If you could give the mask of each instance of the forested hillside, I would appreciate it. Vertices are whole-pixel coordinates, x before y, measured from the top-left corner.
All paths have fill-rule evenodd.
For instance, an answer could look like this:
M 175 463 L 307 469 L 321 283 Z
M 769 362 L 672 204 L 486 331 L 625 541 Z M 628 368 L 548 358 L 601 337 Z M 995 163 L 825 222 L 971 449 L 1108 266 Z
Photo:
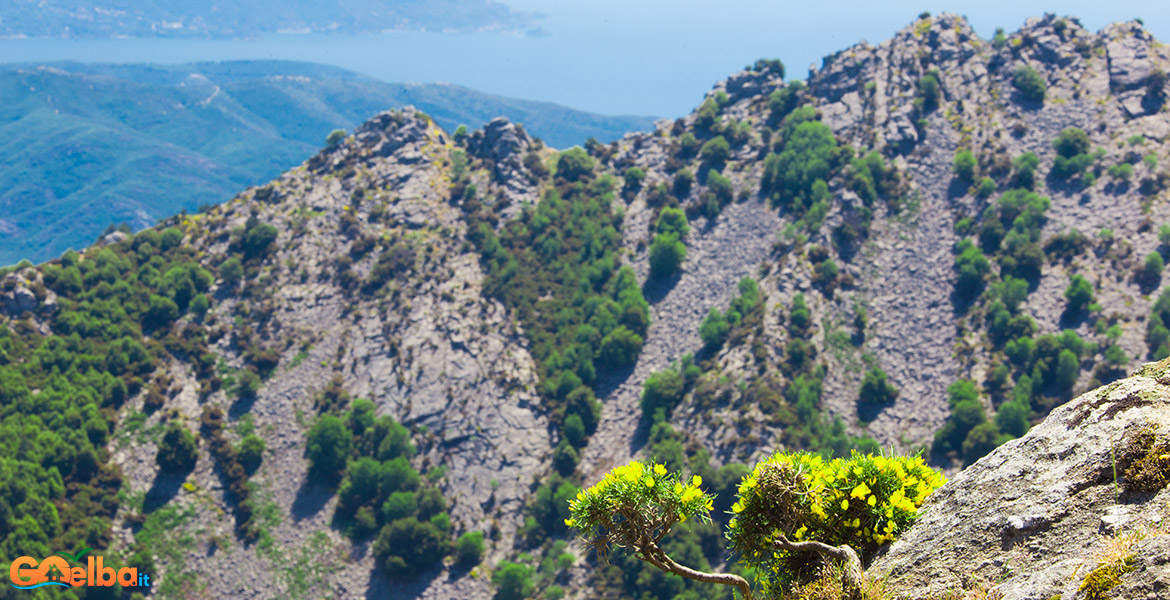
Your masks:
M 724 534 L 756 462 L 780 449 L 846 457 L 854 449 L 914 454 L 952 474 L 1027 431 L 1078 394 L 1121 378 L 1143 361 L 1170 355 L 1170 295 L 1162 281 L 1170 244 L 1166 51 L 1135 21 L 1088 33 L 1075 19 L 1046 16 L 984 41 L 959 16 L 924 14 L 880 46 L 863 43 L 830 56 L 804 80 L 789 81 L 781 60 L 763 60 L 717 84 L 693 113 L 650 131 L 557 152 L 506 119 L 449 132 L 417 109 L 383 112 L 269 183 L 132 236 L 117 231 L 87 250 L 2 273 L 0 341 L 5 549 L 32 554 L 86 545 L 155 574 L 164 597 L 615 598 L 731 598 L 731 592 L 663 573 L 618 550 L 604 564 L 571 538 L 569 501 L 616 466 L 645 459 L 713 494 L 711 523 L 690 522 L 663 541 L 664 551 L 693 567 L 747 573 L 729 560 Z

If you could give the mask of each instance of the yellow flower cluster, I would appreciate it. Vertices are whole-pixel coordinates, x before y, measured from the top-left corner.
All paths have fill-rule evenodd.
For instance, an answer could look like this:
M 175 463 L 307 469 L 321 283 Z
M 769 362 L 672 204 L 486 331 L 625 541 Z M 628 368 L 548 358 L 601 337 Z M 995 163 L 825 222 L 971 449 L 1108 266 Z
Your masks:
M 565 520 L 566 525 L 586 530 L 605 528 L 615 514 L 626 508 L 635 508 L 647 523 L 682 522 L 697 516 L 704 520 L 709 520 L 709 513 L 713 508 L 713 495 L 706 494 L 701 488 L 702 478 L 696 474 L 686 483 L 680 474 L 670 473 L 664 464 L 645 464 L 639 461 L 633 461 L 628 464 L 616 467 L 595 485 L 578 493 L 575 499 L 569 502 L 571 518 Z
M 740 483 L 728 535 L 734 548 L 744 559 L 768 572 L 784 572 L 792 568 L 785 553 L 771 551 L 772 542 L 780 535 L 797 540 L 816 540 L 835 545 L 847 543 L 864 553 L 892 540 L 916 518 L 918 509 L 929 495 L 945 483 L 945 477 L 925 464 L 921 457 L 897 457 L 854 454 L 848 459 L 827 460 L 815 453 L 779 453 L 760 462 Z M 775 511 L 775 502 L 788 502 L 791 510 Z

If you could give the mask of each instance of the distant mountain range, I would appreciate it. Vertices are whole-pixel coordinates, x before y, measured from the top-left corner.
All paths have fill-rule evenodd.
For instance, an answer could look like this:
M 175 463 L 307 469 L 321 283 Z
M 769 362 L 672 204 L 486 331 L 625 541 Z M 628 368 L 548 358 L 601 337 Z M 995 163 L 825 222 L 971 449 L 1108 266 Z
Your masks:
M 593 137 L 609 142 L 628 131 L 650 129 L 652 117 L 610 117 L 574 110 L 554 104 L 505 98 L 447 84 L 387 83 L 337 68 L 298 62 L 249 61 L 168 66 L 135 65 L 33 64 L 0 66 L 0 151 L 6 158 L 0 169 L 0 266 L 27 258 L 38 262 L 89 244 L 108 224 L 126 222 L 138 229 L 164 216 L 225 200 L 243 187 L 265 182 L 316 152 L 332 129 L 348 129 L 382 110 L 413 104 L 450 131 L 462 123 L 474 128 L 499 115 L 524 124 L 529 132 L 555 147 L 567 147 Z
M 491 0 L 444 0 L 423 2 L 415 0 L 337 0 L 314 2 L 303 0 L 262 0 L 239 3 L 208 2 L 190 3 L 171 0 L 106 0 L 98 6 L 88 0 L 10 0 L 0 4 L 0 37 L 182 37 L 243 38 L 278 32 L 307 32 L 357 34 L 397 30 L 428 31 L 522 31 L 531 28 L 533 16 L 515 11 L 502 3 Z

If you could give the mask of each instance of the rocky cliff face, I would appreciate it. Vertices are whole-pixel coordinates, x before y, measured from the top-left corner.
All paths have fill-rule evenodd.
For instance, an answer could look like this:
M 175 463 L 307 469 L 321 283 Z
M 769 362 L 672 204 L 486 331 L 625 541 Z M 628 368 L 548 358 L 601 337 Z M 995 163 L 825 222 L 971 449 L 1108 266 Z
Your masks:
M 1167 250 L 1156 225 L 1170 222 L 1165 188 L 1170 118 L 1162 106 L 1168 55 L 1136 22 L 1113 25 L 1094 35 L 1072 19 L 1034 18 L 1016 33 L 985 42 L 958 16 L 919 19 L 879 47 L 863 43 L 831 56 L 798 87 L 768 64 L 719 82 L 696 113 L 609 145 L 590 145 L 594 182 L 613 175 L 621 264 L 631 266 L 649 306 L 650 323 L 629 366 L 596 370 L 599 424 L 582 446 L 570 480 L 585 484 L 644 450 L 650 425 L 639 404 L 647 378 L 693 353 L 697 370 L 667 418 L 692 455 L 705 448 L 716 466 L 780 448 L 816 448 L 799 419 L 840 418 L 842 431 L 906 452 L 927 446 L 952 414 L 947 387 L 968 378 L 988 419 L 1030 378 L 1049 376 L 1054 365 L 1012 352 L 992 334 L 999 311 L 1042 351 L 1064 329 L 1076 333 L 1072 390 L 1080 391 L 1115 378 L 1151 352 L 1146 327 L 1162 277 L 1136 276 L 1146 255 Z M 554 450 L 567 435 L 550 403 L 560 382 L 548 382 L 521 316 L 493 292 L 482 240 L 490 232 L 536 229 L 532 207 L 558 184 L 556 154 L 504 119 L 457 141 L 418 112 L 381 114 L 307 163 L 204 214 L 171 219 L 202 263 L 219 272 L 206 319 L 218 378 L 241 377 L 261 359 L 267 376 L 254 398 L 240 400 L 177 360 L 151 375 L 165 410 L 146 411 L 146 390 L 119 409 L 109 460 L 122 469 L 126 502 L 115 520 L 115 535 L 127 549 L 142 534 L 139 513 L 164 510 L 176 515 L 155 547 L 162 578 L 188 582 L 205 597 L 489 598 L 494 592 L 485 571 L 531 546 L 524 528 L 537 487 L 551 480 Z M 1008 567 L 1008 597 L 1073 597 L 1071 578 L 1083 572 L 1097 526 L 1159 526 L 1149 515 L 1165 515 L 1165 494 L 1118 492 L 1103 466 L 1145 422 L 1165 433 L 1162 365 L 1117 386 L 1080 396 L 1040 384 L 1020 400 L 1034 423 L 1057 407 L 1034 431 L 985 457 L 941 491 L 916 526 L 870 568 L 913 589 L 962 586 L 953 574 L 970 572 L 997 582 Z M 375 567 L 371 540 L 350 541 L 334 525 L 335 491 L 308 475 L 304 438 L 321 404 L 345 392 L 410 427 L 419 451 L 413 462 L 448 498 L 452 532 L 488 531 L 486 554 L 475 571 L 448 560 L 402 585 Z M 208 406 L 223 408 L 231 442 L 254 430 L 268 445 L 250 484 L 264 534 L 255 544 L 239 542 L 228 519 L 234 505 L 207 443 L 185 481 L 159 474 L 155 460 L 163 420 L 178 421 L 194 432 Z M 1021 178 L 1012 158 L 1034 152 L 1034 190 L 1051 201 L 1033 230 L 1020 226 L 1041 257 L 1021 296 L 999 310 L 1018 259 L 992 247 L 974 299 L 957 296 L 956 244 L 1008 213 L 999 198 Z M 796 126 L 785 119 L 802 103 L 808 119 L 827 124 L 837 166 L 822 173 L 821 203 L 800 208 L 763 189 Z M 6 276 L 0 290 L 0 309 L 48 334 L 58 299 L 31 267 Z M 689 218 L 686 261 L 672 275 L 650 278 L 650 247 L 665 206 L 680 206 Z M 755 278 L 758 297 L 719 343 L 706 343 L 698 331 L 711 309 L 727 310 L 744 277 Z M 1117 590 L 1157 589 L 1166 537 L 1153 536 L 1137 544 L 1135 570 Z M 242 281 L 225 273 L 235 247 L 258 222 L 276 227 L 269 255 L 249 265 Z M 1056 174 L 1054 139 L 1070 126 L 1084 131 L 1092 163 L 1071 179 Z M 863 376 L 879 366 L 899 393 L 890 402 L 858 403 Z M 574 597 L 590 598 L 592 566 L 580 565 L 554 576 Z M 1088 280 L 1096 306 L 1070 314 L 1064 294 L 1073 274 Z M 1031 67 L 1046 87 L 1043 101 L 1028 100 L 1015 81 L 1021 66 Z M 953 176 L 952 163 L 959 149 L 972 151 L 976 181 Z M 816 379 L 811 404 L 790 391 Z M 956 450 L 935 460 L 954 471 L 963 456 Z M 808 314 L 797 318 L 798 295 Z
M 1167 527 L 1170 516 L 1170 457 L 1165 456 L 1170 449 L 1170 389 L 1170 360 L 1144 365 L 1132 377 L 1089 392 L 1059 408 L 1024 437 L 1008 442 L 963 471 L 929 498 L 916 523 L 871 564 L 869 576 L 885 576 L 889 585 L 920 599 L 948 591 L 982 589 L 1003 599 L 1105 597 L 1088 595 L 1085 583 L 1098 568 L 1129 561 L 1128 567 L 1107 594 L 1114 599 L 1163 597 L 1170 589 L 1170 538 Z

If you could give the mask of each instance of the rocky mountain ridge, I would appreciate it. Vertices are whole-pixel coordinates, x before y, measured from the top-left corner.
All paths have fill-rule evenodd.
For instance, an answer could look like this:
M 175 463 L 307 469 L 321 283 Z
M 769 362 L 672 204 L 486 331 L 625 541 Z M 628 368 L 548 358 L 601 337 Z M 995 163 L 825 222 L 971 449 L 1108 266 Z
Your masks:
M 934 448 L 933 461 L 947 469 L 976 464 L 939 493 L 938 506 L 977 510 L 950 489 L 982 489 L 981 477 L 1025 477 L 1000 471 L 1006 456 L 1041 443 L 1075 445 L 1061 424 L 1093 395 L 1065 404 L 1077 392 L 1121 376 L 1128 365 L 1160 350 L 1149 341 L 1158 309 L 1142 259 L 1164 247 L 1155 224 L 1170 222 L 1165 190 L 1167 111 L 1154 107 L 1166 52 L 1135 22 L 1089 34 L 1073 20 L 1047 16 L 987 43 L 958 16 L 923 17 L 880 46 L 860 45 L 828 58 L 804 85 L 784 82 L 783 66 L 765 61 L 718 84 L 694 114 L 616 142 L 558 154 L 503 119 L 457 140 L 414 109 L 381 114 L 299 167 L 204 214 L 179 216 L 145 235 L 113 235 L 81 256 L 6 274 L 1 293 L 9 330 L 32 343 L 63 334 L 78 293 L 57 270 L 115 262 L 109 254 L 148 254 L 169 235 L 209 273 L 205 314 L 180 315 L 143 337 L 163 358 L 115 412 L 107 462 L 121 469 L 123 499 L 111 521 L 115 548 L 132 549 L 148 540 L 164 581 L 184 582 L 164 596 L 486 598 L 497 592 L 489 573 L 511 560 L 540 572 L 540 594 L 556 586 L 569 597 L 593 597 L 601 570 L 580 559 L 556 568 L 558 545 L 557 514 L 541 508 L 637 454 L 676 448 L 690 468 L 717 468 L 782 448 L 836 451 L 883 444 L 904 452 L 930 445 L 948 425 L 970 429 L 949 452 Z M 411 463 L 446 499 L 449 533 L 486 532 L 485 551 L 476 567 L 445 559 L 406 584 L 387 576 L 371 536 L 350 538 L 339 516 L 338 486 L 311 475 L 306 439 L 319 417 L 342 411 L 357 396 L 408 428 L 417 452 Z M 577 291 L 598 315 L 618 299 L 626 342 L 581 326 L 577 337 L 602 349 L 584 361 L 579 346 L 550 352 L 532 307 L 557 300 L 566 288 L 549 285 L 530 294 L 516 264 L 528 253 L 563 250 L 584 231 L 549 229 L 552 217 L 579 216 L 601 205 L 607 218 L 586 224 L 590 252 L 610 243 L 619 250 L 590 262 Z M 266 442 L 262 463 L 247 480 L 252 541 L 232 531 L 244 520 L 214 436 L 239 442 L 254 431 Z M 176 424 L 200 435 L 198 458 L 189 474 L 169 475 L 155 465 L 165 429 Z M 899 542 L 875 564 L 902 576 L 920 572 L 904 565 L 937 557 L 948 572 L 971 565 L 962 537 L 951 554 L 922 558 L 909 552 L 928 542 Z M 1056 139 L 1070 126 L 1085 132 L 1087 165 L 1071 178 L 1058 176 Z M 658 416 L 646 409 L 647 382 L 675 366 L 682 383 Z M 981 244 L 976 294 L 959 290 L 964 238 Z M 1073 274 L 1087 278 L 1094 307 L 1070 312 L 1064 294 Z M 652 255 L 672 239 L 686 248 L 678 269 L 659 274 Z M 1013 204 L 1024 170 L 1048 203 Z M 1022 66 L 1030 66 L 1045 83 L 1040 101 L 1023 97 Z M 943 519 L 928 512 L 903 540 L 930 539 Z M 591 393 L 598 399 L 595 428 L 575 434 L 566 415 L 589 417 Z M 204 367 L 174 338 L 207 336 Z M 1016 579 L 1024 597 L 1057 584 L 1038 575 Z M 1000 415 L 1012 401 L 1025 407 L 1023 433 Z M 963 179 L 957 154 L 970 149 L 977 178 Z M 818 176 L 788 186 L 775 184 L 806 170 Z M 989 441 L 968 434 L 1001 423 Z M 973 404 L 982 421 L 957 420 Z M 1000 312 L 1014 336 L 997 335 Z M 624 282 L 623 265 L 636 280 L 637 295 Z M 1001 435 L 1021 438 L 992 452 Z M 1154 389 L 1141 377 L 1124 389 Z M 1032 151 L 1036 165 L 1012 160 Z M 1103 449 L 1087 450 L 1098 467 Z M 213 406 L 227 416 L 219 430 Z

